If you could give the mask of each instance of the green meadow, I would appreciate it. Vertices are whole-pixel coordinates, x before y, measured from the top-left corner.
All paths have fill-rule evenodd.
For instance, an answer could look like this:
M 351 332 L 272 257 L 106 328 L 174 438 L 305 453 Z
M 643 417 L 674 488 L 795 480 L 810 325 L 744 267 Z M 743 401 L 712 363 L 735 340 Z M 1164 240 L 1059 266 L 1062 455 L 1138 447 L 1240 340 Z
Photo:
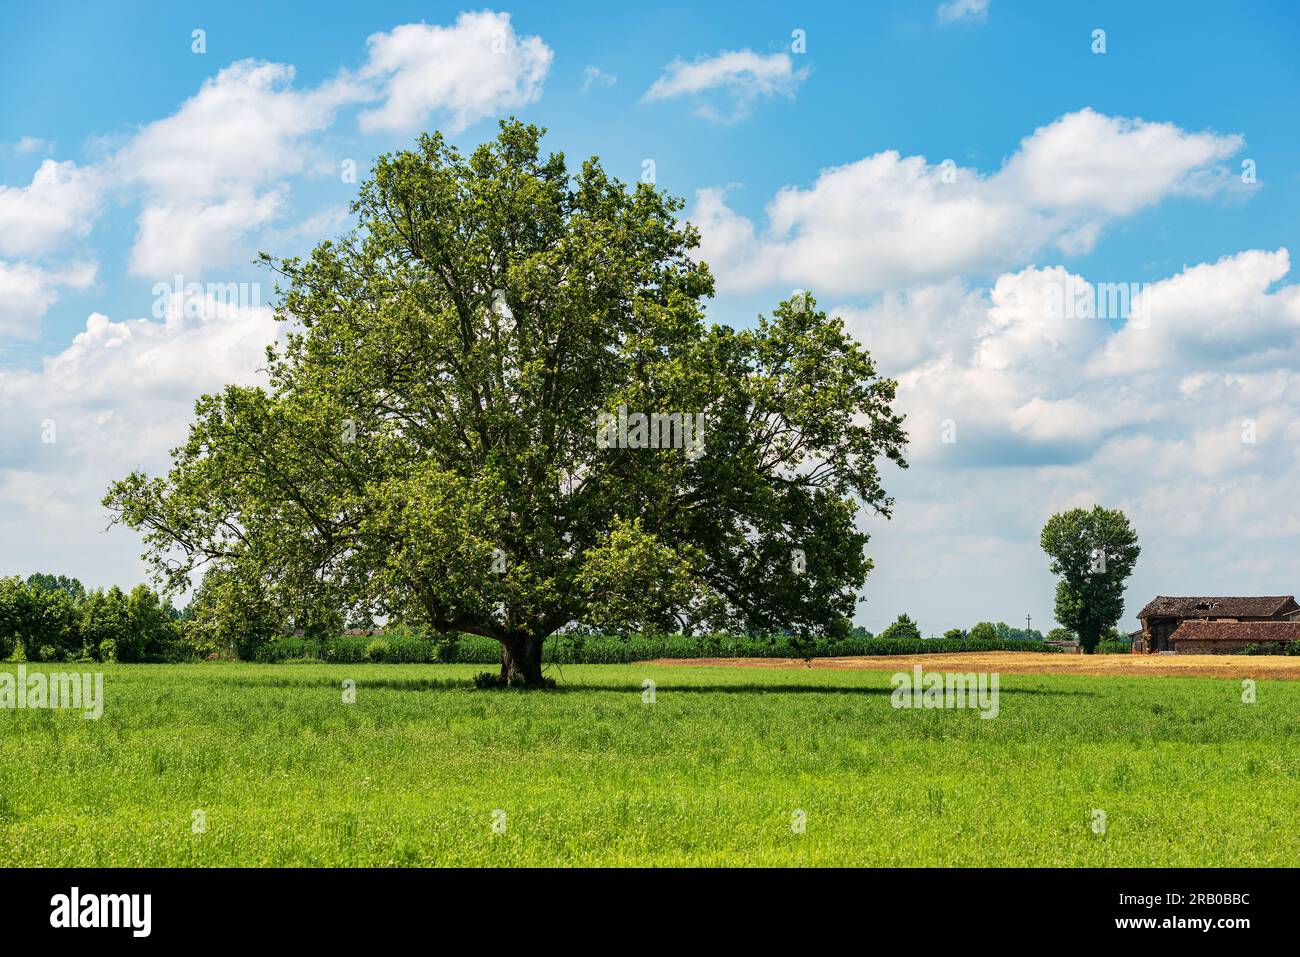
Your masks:
M 976 711 L 894 709 L 888 672 L 603 665 L 550 667 L 560 687 L 550 692 L 475 689 L 472 665 L 213 664 L 28 666 L 28 670 L 104 670 L 104 716 L 91 721 L 72 711 L 0 710 L 0 866 L 880 865 L 1290 865 L 1300 858 L 1300 682 L 1260 681 L 1257 704 L 1244 704 L 1238 680 L 1001 675 L 1000 715 L 987 721 Z M 344 703 L 343 680 L 356 681 L 355 703 Z M 646 678 L 655 682 L 653 704 L 643 700 Z

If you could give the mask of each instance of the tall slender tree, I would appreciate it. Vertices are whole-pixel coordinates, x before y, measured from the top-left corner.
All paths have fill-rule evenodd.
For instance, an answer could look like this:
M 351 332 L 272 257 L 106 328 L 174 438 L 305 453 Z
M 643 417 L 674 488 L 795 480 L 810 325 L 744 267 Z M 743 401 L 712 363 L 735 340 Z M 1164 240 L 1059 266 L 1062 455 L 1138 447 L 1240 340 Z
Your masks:
M 1140 553 L 1136 534 L 1125 515 L 1119 510 L 1105 509 L 1099 505 L 1090 510 L 1078 508 L 1053 515 L 1044 526 L 1040 539 L 1042 548 L 1051 558 L 1051 572 L 1059 577 L 1055 598 L 1055 617 L 1060 624 L 1077 635 L 1084 652 L 1091 654 L 1104 635 L 1118 623 L 1122 614 L 1125 585 Z

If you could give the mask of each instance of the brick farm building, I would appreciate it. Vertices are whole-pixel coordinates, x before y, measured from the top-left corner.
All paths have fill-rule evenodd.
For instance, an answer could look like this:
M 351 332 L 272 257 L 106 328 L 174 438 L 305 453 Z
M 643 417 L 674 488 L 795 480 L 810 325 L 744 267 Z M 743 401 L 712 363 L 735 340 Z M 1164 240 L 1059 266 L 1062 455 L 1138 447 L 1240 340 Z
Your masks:
M 1135 633 L 1135 650 L 1147 653 L 1171 652 L 1185 654 L 1237 654 L 1249 645 L 1281 645 L 1300 640 L 1300 605 L 1293 596 L 1233 597 L 1175 597 L 1157 596 L 1137 614 L 1142 626 L 1140 633 Z

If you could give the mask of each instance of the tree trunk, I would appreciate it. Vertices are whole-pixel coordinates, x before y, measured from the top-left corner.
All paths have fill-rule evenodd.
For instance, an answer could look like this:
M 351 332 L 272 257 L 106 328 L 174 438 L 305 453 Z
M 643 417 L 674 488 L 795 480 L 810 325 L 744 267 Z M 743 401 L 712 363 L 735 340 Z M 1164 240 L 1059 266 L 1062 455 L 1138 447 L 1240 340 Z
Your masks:
M 500 676 L 502 683 L 515 686 L 534 687 L 542 687 L 549 683 L 542 677 L 542 667 L 541 656 L 543 639 L 527 635 L 513 635 L 502 641 L 501 664 Z

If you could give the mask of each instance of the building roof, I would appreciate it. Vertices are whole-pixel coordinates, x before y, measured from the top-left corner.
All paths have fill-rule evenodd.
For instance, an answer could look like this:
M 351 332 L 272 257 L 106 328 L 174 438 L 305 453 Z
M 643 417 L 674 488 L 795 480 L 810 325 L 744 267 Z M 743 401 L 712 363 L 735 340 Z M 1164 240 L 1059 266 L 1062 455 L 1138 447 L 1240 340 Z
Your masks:
M 1138 613 L 1138 619 L 1154 617 L 1197 618 L 1215 616 L 1270 617 L 1300 609 L 1293 596 L 1233 597 L 1229 596 L 1211 597 L 1202 596 L 1184 597 L 1157 596 Z
M 1192 620 L 1182 621 L 1169 636 L 1173 641 L 1217 641 L 1230 640 L 1248 643 L 1270 641 L 1300 641 L 1300 621 L 1259 621 L 1245 622 Z

